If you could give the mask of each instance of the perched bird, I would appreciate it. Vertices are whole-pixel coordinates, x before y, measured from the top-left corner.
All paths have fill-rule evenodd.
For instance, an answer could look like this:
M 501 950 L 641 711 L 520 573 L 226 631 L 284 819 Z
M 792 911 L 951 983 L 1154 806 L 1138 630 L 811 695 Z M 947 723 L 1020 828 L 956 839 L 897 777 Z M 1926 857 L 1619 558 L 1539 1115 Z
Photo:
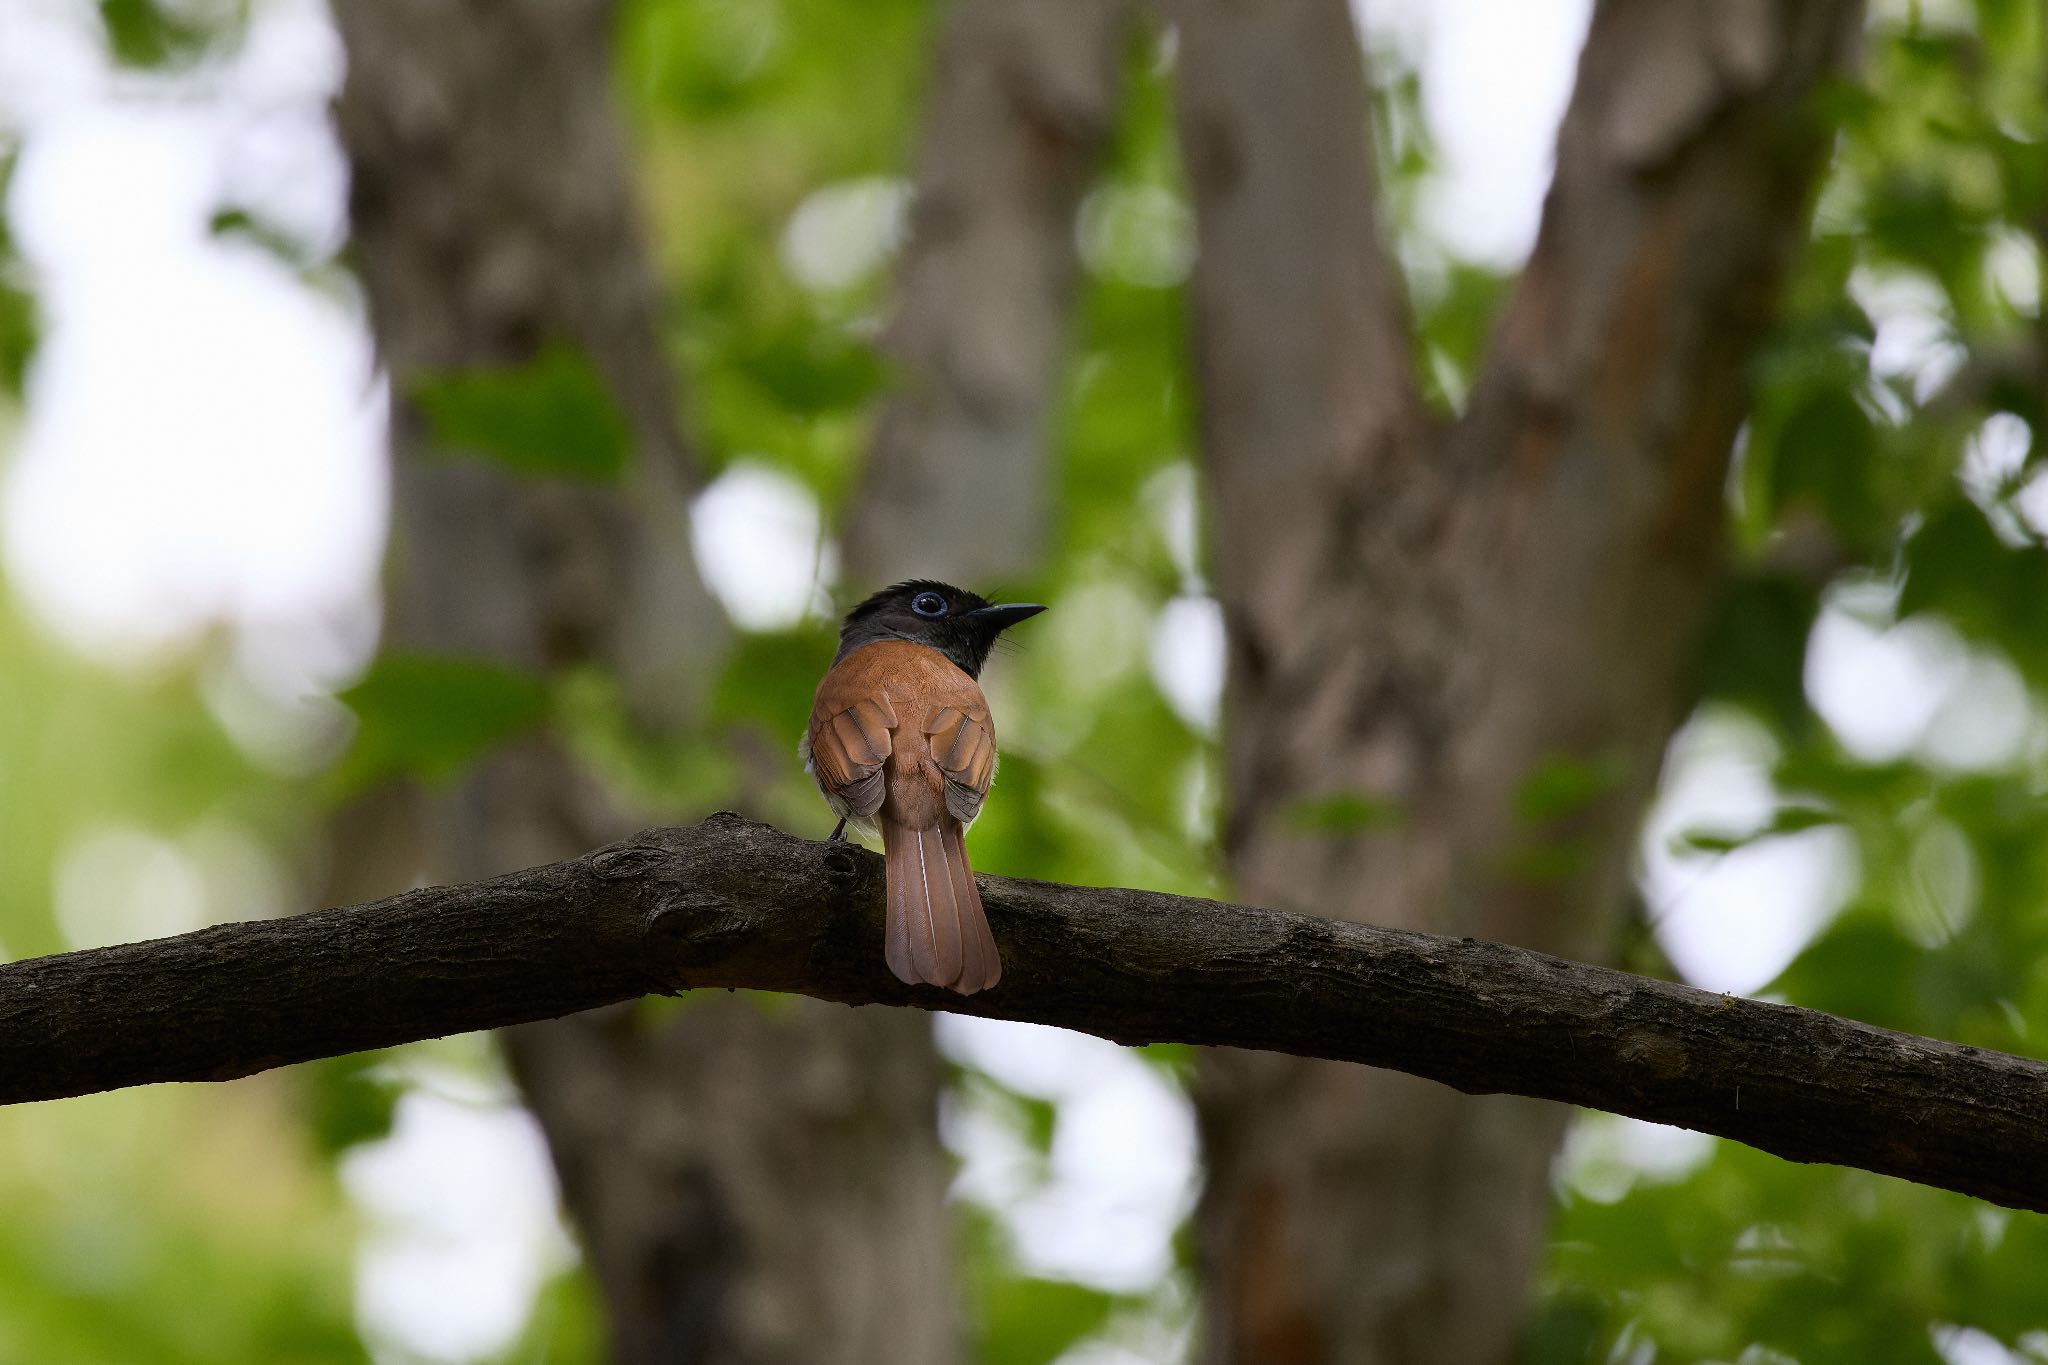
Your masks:
M 992 605 L 981 596 L 935 581 L 913 580 L 883 589 L 851 609 L 842 626 L 838 653 L 819 685 L 802 750 L 806 767 L 840 821 L 835 840 L 849 823 L 871 836 L 878 825 L 885 851 L 887 964 L 899 979 L 971 994 L 995 985 L 1002 969 L 964 848 L 963 831 L 977 817 L 995 773 L 998 754 L 987 701 L 976 679 L 1001 631 L 1046 609 L 1036 604 Z

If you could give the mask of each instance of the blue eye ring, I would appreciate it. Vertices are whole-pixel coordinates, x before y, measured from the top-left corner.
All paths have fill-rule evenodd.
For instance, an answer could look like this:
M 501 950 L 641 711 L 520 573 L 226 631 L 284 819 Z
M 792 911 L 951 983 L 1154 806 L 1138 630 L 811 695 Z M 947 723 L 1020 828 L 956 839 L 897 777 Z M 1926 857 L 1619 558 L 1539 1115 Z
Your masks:
M 911 608 L 917 615 L 933 618 L 945 616 L 948 608 L 945 598 L 937 593 L 928 591 L 917 594 L 910 603 Z

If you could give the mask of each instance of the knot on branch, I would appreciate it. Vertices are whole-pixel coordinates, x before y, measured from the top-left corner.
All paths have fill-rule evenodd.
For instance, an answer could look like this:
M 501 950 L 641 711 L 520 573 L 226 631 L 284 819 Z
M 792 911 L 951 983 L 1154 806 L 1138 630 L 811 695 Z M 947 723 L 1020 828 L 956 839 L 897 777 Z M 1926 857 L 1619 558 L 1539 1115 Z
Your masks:
M 830 880 L 843 886 L 859 878 L 862 872 L 861 851 L 854 845 L 847 843 L 830 845 L 823 859 L 825 872 Z
M 726 918 L 732 909 L 722 897 L 696 889 L 684 889 L 665 894 L 646 917 L 645 932 L 651 939 L 670 945 L 683 943 L 702 936 L 706 931 L 717 932 L 714 917 Z

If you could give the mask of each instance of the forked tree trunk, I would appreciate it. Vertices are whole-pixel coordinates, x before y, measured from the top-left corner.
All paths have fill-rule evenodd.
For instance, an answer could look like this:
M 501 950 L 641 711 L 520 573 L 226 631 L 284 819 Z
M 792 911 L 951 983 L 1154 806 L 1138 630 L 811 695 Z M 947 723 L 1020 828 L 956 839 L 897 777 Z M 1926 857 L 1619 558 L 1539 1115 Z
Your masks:
M 479 655 L 542 672 L 593 663 L 618 674 L 642 722 L 659 726 L 688 714 L 724 636 L 680 540 L 686 464 L 609 88 L 610 5 L 599 0 L 411 1 L 338 9 L 351 61 L 339 122 L 355 169 L 355 241 L 394 395 L 396 516 L 390 635 L 397 645 Z M 658 1024 L 629 1007 L 508 1033 L 513 1068 L 548 1137 L 567 1202 L 606 1302 L 614 1353 L 625 1365 L 806 1359 L 915 1365 L 958 1359 L 959 1326 L 943 1197 L 948 1168 L 933 1127 L 941 1069 L 921 1017 L 800 1002 L 784 1013 L 719 998 Z M 1071 5 L 1073 25 L 968 0 L 955 18 L 942 58 L 895 338 L 911 389 L 883 418 L 870 490 L 857 511 L 848 555 L 857 574 L 1025 572 L 1035 560 L 1045 503 L 1036 441 L 1071 283 L 1072 210 L 1110 115 L 1118 7 Z M 636 432 L 639 459 L 622 489 L 529 480 L 436 448 L 404 394 L 421 374 L 523 361 L 557 338 L 586 351 Z M 424 813 L 432 875 L 462 879 L 556 858 L 614 838 L 638 821 L 613 807 L 557 744 L 544 736 L 493 752 L 447 800 L 391 791 L 345 815 L 340 835 L 397 849 Z M 976 487 L 993 493 L 992 516 L 961 520 Z M 336 865 L 372 866 L 360 845 Z M 380 889 L 352 884 L 334 898 L 353 899 Z
M 1245 900 L 1511 942 L 1596 961 L 1610 955 L 1635 832 L 1668 736 L 1691 700 L 1691 666 L 1720 580 L 1724 475 L 1744 402 L 1742 366 L 1765 330 L 1804 227 L 1826 140 L 1814 94 L 1854 47 L 1858 0 L 1763 5 L 1599 4 L 1558 144 L 1557 172 L 1534 253 L 1501 321 L 1464 417 L 1446 427 L 1425 416 L 1413 378 L 1402 284 L 1376 222 L 1360 56 L 1344 0 L 1189 0 L 1169 7 L 1180 34 L 1181 126 L 1201 243 L 1195 283 L 1204 441 L 1214 496 L 1218 578 L 1230 634 L 1227 855 Z M 1512 1357 L 1550 1206 L 1549 1171 L 1567 1111 L 1524 1099 L 1471 1098 L 1407 1077 L 1264 1055 L 1219 1053 L 1204 1060 L 1198 1098 L 1211 1178 L 1198 1216 L 1211 1360 L 1260 1365 L 1324 1362 L 1483 1365 Z

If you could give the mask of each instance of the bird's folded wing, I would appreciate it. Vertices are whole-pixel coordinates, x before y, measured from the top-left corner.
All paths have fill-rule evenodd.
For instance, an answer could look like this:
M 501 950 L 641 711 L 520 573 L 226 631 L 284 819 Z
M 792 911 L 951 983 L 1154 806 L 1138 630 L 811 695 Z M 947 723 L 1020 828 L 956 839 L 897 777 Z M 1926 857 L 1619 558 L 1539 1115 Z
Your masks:
M 961 704 L 942 707 L 934 712 L 923 728 L 929 740 L 931 755 L 945 778 L 945 801 L 949 814 L 966 825 L 976 818 L 995 774 L 996 749 L 988 711 L 978 699 L 961 698 Z
M 899 722 L 885 694 L 878 693 L 842 702 L 821 694 L 812 714 L 808 735 L 811 760 L 820 785 L 844 803 L 849 814 L 866 817 L 875 814 L 885 797 L 883 766 L 892 751 L 892 731 Z

